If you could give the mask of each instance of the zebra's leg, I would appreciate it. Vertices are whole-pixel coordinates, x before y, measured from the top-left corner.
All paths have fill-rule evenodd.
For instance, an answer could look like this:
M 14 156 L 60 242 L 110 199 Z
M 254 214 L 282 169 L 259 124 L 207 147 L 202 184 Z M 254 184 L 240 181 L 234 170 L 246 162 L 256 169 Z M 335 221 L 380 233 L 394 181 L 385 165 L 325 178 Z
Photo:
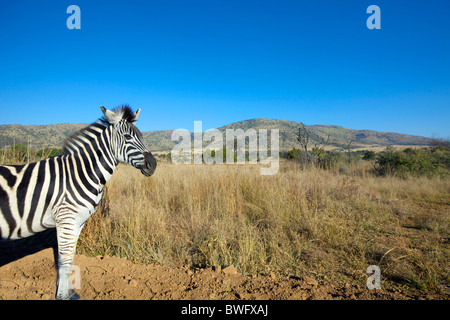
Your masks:
M 73 220 L 65 219 L 65 221 L 57 224 L 58 253 L 57 266 L 57 286 L 56 299 L 61 300 L 75 300 L 79 299 L 79 295 L 72 289 L 69 283 L 69 279 L 72 269 L 76 246 L 79 234 L 81 229 L 73 218 Z

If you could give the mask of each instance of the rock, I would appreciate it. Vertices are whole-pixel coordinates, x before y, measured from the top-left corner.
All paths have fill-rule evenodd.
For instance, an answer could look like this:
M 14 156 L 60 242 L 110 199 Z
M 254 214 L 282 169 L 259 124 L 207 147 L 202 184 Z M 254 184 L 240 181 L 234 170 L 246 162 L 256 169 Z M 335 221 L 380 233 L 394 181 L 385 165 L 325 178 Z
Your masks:
M 51 298 L 51 296 L 49 294 L 45 293 L 41 295 L 41 299 L 46 300 L 50 300 Z
M 223 269 L 222 270 L 223 273 L 229 275 L 237 275 L 238 273 L 237 269 L 233 266 L 235 265 L 231 265 Z
M 303 276 L 303 280 L 307 283 L 306 284 L 313 286 L 318 286 L 318 282 L 313 278 L 306 276 L 304 278 Z
M 138 283 L 138 281 L 134 279 L 131 280 L 127 283 L 132 287 L 137 287 Z

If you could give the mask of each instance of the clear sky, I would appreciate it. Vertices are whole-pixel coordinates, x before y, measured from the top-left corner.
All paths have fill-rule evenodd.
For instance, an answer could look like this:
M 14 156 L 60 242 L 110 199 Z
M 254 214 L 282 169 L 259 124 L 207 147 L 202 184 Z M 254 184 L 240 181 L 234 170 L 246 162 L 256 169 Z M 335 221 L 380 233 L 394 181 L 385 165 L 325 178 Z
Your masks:
M 274 1 L 226 0 L 92 1 L 73 0 L 41 1 L 0 0 L 0 124 L 48 124 L 72 122 L 91 123 L 101 116 L 100 105 L 110 108 L 123 103 L 142 109 L 138 126 L 142 131 L 183 128 L 193 131 L 193 120 L 202 120 L 204 130 L 251 118 L 283 119 L 313 124 L 333 124 L 355 129 L 366 129 L 450 138 L 450 0 L 413 1 L 343 0 Z M 81 30 L 69 30 L 66 25 L 68 5 L 77 4 L 81 10 Z M 381 30 L 369 30 L 366 25 L 368 5 L 377 4 L 381 10 Z

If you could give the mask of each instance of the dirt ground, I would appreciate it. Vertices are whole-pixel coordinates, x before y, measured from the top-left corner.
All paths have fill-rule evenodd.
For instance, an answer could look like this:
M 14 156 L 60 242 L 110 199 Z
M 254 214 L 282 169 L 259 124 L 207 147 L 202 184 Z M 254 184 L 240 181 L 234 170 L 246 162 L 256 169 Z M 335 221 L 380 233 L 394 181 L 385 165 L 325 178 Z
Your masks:
M 101 257 L 89 257 L 77 255 L 74 263 L 79 267 L 81 278 L 81 288 L 77 290 L 83 300 L 100 299 L 106 300 L 117 299 L 149 300 L 153 299 L 166 300 L 176 299 L 209 300 L 246 300 L 293 299 L 297 300 L 312 299 L 421 299 L 443 299 L 441 297 L 428 294 L 405 287 L 390 289 L 368 290 L 364 284 L 358 285 L 345 284 L 340 287 L 308 277 L 302 279 L 294 277 L 286 278 L 272 276 L 246 276 L 239 274 L 233 265 L 225 269 L 180 267 L 172 268 L 155 265 L 145 265 L 137 264 L 122 258 L 105 256 Z M 10 300 L 17 299 L 35 300 L 40 299 L 47 300 L 54 299 L 56 273 L 54 266 L 52 249 L 46 249 L 6 264 L 0 267 L 0 299 Z

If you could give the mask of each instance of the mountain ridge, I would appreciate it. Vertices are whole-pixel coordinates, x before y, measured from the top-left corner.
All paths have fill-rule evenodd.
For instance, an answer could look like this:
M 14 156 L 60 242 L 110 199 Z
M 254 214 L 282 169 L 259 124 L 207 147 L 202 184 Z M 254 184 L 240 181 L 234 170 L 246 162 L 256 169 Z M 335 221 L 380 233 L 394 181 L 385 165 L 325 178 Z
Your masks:
M 342 149 L 346 148 L 351 141 L 351 148 L 376 147 L 394 145 L 414 145 L 421 146 L 428 145 L 432 139 L 425 137 L 400 133 L 352 129 L 328 124 L 320 125 L 305 125 L 310 134 L 311 146 L 329 137 L 328 145 L 333 148 Z M 73 133 L 88 125 L 77 123 L 63 123 L 47 125 L 24 125 L 16 124 L 0 125 L 0 148 L 8 147 L 16 143 L 21 143 L 35 149 L 41 149 L 46 147 L 61 148 L 65 140 Z M 225 135 L 226 129 L 254 129 L 257 133 L 261 129 L 279 129 L 280 137 L 280 150 L 289 150 L 300 145 L 297 140 L 298 129 L 302 126 L 302 123 L 290 120 L 278 119 L 256 118 L 236 122 L 217 128 Z M 152 131 L 142 131 L 144 141 L 150 150 L 161 151 L 170 151 L 176 143 L 170 140 L 173 130 L 154 130 Z

